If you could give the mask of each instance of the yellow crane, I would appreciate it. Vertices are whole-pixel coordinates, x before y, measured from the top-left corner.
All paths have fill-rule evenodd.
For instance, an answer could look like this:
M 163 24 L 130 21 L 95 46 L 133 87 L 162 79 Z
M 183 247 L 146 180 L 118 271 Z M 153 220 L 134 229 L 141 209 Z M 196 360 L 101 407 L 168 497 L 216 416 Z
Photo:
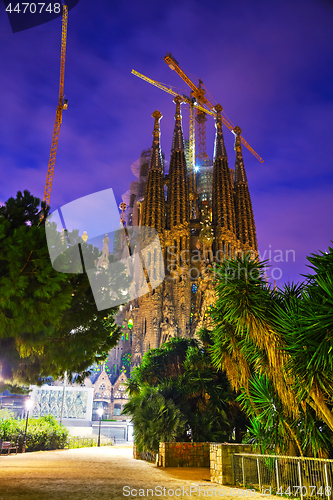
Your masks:
M 199 84 L 198 88 L 183 71 L 174 57 L 169 53 L 163 58 L 167 65 L 179 75 L 187 84 L 191 89 L 191 96 L 196 99 L 196 100 L 200 106 L 206 108 L 204 112 L 198 107 L 199 112 L 197 115 L 199 138 L 199 157 L 204 158 L 208 156 L 206 152 L 206 145 L 205 122 L 206 120 L 205 113 L 209 114 L 209 110 L 214 112 L 214 105 L 209 101 L 205 95 L 205 90 L 203 86 L 203 82 L 199 79 Z M 241 142 L 262 164 L 264 161 L 249 145 L 241 136 Z M 222 116 L 222 120 L 229 130 L 233 131 L 234 127 L 227 119 Z
M 216 112 L 210 111 L 196 103 L 193 99 L 183 94 L 180 96 L 185 103 L 189 104 L 190 113 L 189 130 L 189 170 L 190 188 L 190 192 L 195 193 L 195 108 L 201 112 L 204 112 L 216 117 Z M 133 69 L 131 73 L 147 82 L 168 93 L 174 96 L 179 96 L 179 94 L 163 84 L 152 79 L 138 72 Z
M 173 58 L 171 54 L 167 54 L 164 59 L 171 69 L 176 70 L 177 72 L 188 85 L 191 89 L 191 98 L 182 93 L 181 98 L 189 105 L 189 168 L 190 190 L 192 194 L 192 198 L 196 198 L 195 159 L 195 113 L 197 113 L 199 138 L 199 157 L 204 159 L 208 157 L 206 151 L 205 128 L 206 114 L 216 117 L 216 112 L 213 104 L 209 101 L 205 95 L 205 90 L 202 81 L 199 79 L 199 88 L 194 84 L 181 69 L 177 61 Z M 180 95 L 179 94 L 160 82 L 154 80 L 132 69 L 131 73 L 149 83 L 174 96 Z M 262 163 L 264 161 L 250 146 L 242 136 L 240 142 Z M 222 116 L 222 120 L 228 129 L 233 131 L 234 127 L 226 118 Z
M 59 101 L 56 113 L 55 121 L 52 140 L 45 187 L 43 200 L 49 205 L 50 201 L 51 191 L 56 158 L 59 136 L 62 119 L 62 113 L 64 109 L 67 109 L 68 104 L 68 100 L 64 98 L 64 83 L 65 61 L 66 51 L 67 35 L 68 7 L 63 3 L 62 24 L 61 51 L 60 68 L 59 97 Z

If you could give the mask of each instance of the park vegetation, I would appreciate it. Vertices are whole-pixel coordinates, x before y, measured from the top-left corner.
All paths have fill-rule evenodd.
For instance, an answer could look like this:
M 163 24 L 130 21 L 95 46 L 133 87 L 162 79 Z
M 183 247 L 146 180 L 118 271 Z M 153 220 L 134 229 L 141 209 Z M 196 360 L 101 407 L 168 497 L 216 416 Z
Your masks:
M 152 349 L 144 355 L 141 365 L 136 368 L 128 384 L 130 400 L 125 406 L 123 413 L 132 416 L 136 446 L 139 451 L 158 452 L 159 441 L 197 441 L 201 442 L 214 441 L 232 441 L 234 437 L 239 441 L 246 430 L 247 420 L 236 400 L 236 395 L 230 385 L 224 372 L 214 369 L 209 351 L 210 341 L 207 335 L 204 343 L 194 339 L 175 338 L 156 349 Z
M 283 289 L 275 289 L 267 286 L 264 275 L 265 264 L 253 259 L 248 255 L 224 262 L 219 268 L 216 286 L 217 300 L 212 312 L 212 345 L 211 352 L 214 366 L 225 371 L 233 388 L 240 394 L 238 398 L 246 414 L 250 417 L 249 434 L 252 442 L 263 452 L 285 453 L 317 457 L 332 456 L 333 414 L 333 265 L 333 249 L 329 247 L 328 251 L 308 256 L 312 273 L 305 276 L 305 281 L 298 285 L 285 285 Z
M 45 416 L 37 418 L 29 418 L 26 437 L 26 451 L 36 451 L 62 449 L 67 446 L 68 436 L 68 431 L 66 427 L 58 423 L 56 419 L 52 416 Z M 7 441 L 14 443 L 18 443 L 19 451 L 22 451 L 24 440 L 26 421 L 25 419 L 15 419 L 13 416 L 0 413 L 0 440 Z
M 266 283 L 264 272 L 266 264 L 244 254 L 215 266 L 215 280 L 216 302 L 209 312 L 211 319 L 209 327 L 201 331 L 198 339 L 175 339 L 145 354 L 141 366 L 135 369 L 128 385 L 130 398 L 123 413 L 132 416 L 138 450 L 156 452 L 160 441 L 245 441 L 253 443 L 260 452 L 322 457 L 333 456 L 333 248 L 308 256 L 311 272 L 301 284 L 289 284 L 280 289 L 273 288 Z M 79 381 L 89 374 L 90 367 L 103 361 L 121 336 L 114 320 L 118 307 L 98 312 L 86 273 L 69 274 L 56 272 L 51 265 L 45 234 L 45 221 L 50 209 L 27 191 L 9 199 L 0 209 L 0 392 L 7 388 L 20 393 L 23 384 L 41 384 L 44 377 L 60 378 L 67 371 L 70 379 L 75 375 Z M 23 429 L 1 419 L 0 434 L 6 439 L 15 441 Z M 61 431 L 45 418 L 35 425 L 52 426 L 51 439 L 65 439 Z M 92 260 L 98 258 L 98 249 L 88 245 Z M 30 446 L 33 450 L 38 445 L 32 440 Z
M 264 272 L 267 263 L 254 260 L 250 254 L 227 260 L 217 267 L 215 286 L 217 300 L 210 312 L 211 320 L 210 327 L 199 332 L 201 340 L 175 339 L 158 349 L 152 350 L 145 355 L 141 366 L 134 371 L 133 379 L 129 383 L 130 400 L 124 412 L 133 416 L 136 443 L 140 451 L 158 451 L 158 441 L 229 441 L 235 437 L 237 441 L 250 442 L 259 452 L 333 458 L 333 248 L 308 256 L 311 272 L 301 284 L 289 284 L 280 289 L 273 288 L 266 283 Z M 242 432 L 247 423 L 247 434 Z

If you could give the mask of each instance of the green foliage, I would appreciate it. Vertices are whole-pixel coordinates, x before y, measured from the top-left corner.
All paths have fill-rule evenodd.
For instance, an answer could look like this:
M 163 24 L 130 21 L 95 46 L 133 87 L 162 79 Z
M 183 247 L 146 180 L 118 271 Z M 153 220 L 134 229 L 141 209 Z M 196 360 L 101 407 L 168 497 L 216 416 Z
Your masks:
M 0 419 L 4 419 L 2 420 L 14 418 L 14 412 L 7 409 L 0 409 Z
M 308 259 L 313 266 L 308 266 L 316 273 L 306 275 L 307 281 L 299 290 L 298 298 L 277 308 L 275 316 L 276 327 L 284 334 L 287 344 L 287 351 L 290 357 L 287 369 L 295 375 L 294 389 L 300 401 L 313 390 L 318 390 L 322 392 L 332 405 L 333 381 L 333 248 L 329 248 L 327 253 L 322 252 L 317 255 L 313 254 Z
M 68 435 L 68 430 L 64 426 L 59 424 L 54 417 L 50 416 L 36 418 L 29 418 L 26 439 L 26 451 L 38 451 L 45 450 L 62 449 L 66 446 Z M 10 441 L 14 443 L 19 442 L 19 450 L 22 450 L 26 423 L 26 419 L 16 420 L 12 418 L 8 419 L 4 419 L 0 417 L 0 438 L 6 441 Z
M 213 368 L 208 350 L 210 337 L 206 335 L 204 344 L 195 339 L 175 338 L 164 344 L 158 349 L 152 349 L 145 354 L 141 365 L 134 370 L 133 375 L 128 384 L 130 400 L 125 406 L 123 413 L 132 416 L 134 427 L 135 440 L 139 451 L 157 452 L 159 441 L 230 441 L 235 427 L 238 440 L 245 429 L 246 420 L 241 411 L 224 373 L 218 372 Z
M 306 276 L 307 281 L 300 285 L 287 285 L 282 289 L 273 290 L 265 282 L 263 274 L 265 263 L 252 258 L 250 254 L 225 261 L 219 268 L 216 283 L 217 301 L 211 313 L 213 324 L 211 353 L 215 367 L 225 370 L 233 388 L 242 391 L 238 399 L 251 420 L 248 439 L 264 452 L 282 453 L 292 449 L 294 454 L 318 456 L 332 455 L 333 415 L 332 411 L 333 369 L 333 334 L 333 249 L 329 248 L 328 252 L 308 257 L 314 274 Z
M 312 408 L 306 404 L 300 405 L 298 419 L 293 419 L 284 411 L 282 403 L 270 381 L 264 376 L 253 375 L 250 380 L 250 397 L 244 390 L 238 398 L 242 407 L 250 417 L 249 432 L 246 437 L 247 442 L 253 444 L 255 449 L 262 453 L 272 453 L 320 457 L 324 455 L 330 456 L 332 449 L 332 442 L 333 434 L 327 426 L 317 418 Z
M 177 437 L 183 434 L 185 430 L 185 419 L 180 410 L 171 398 L 166 398 L 157 387 L 148 387 L 144 387 L 140 395 L 133 396 L 125 406 L 123 413 L 132 416 L 136 446 L 139 451 L 143 451 L 158 452 L 159 446 L 159 442 L 176 441 Z
M 69 449 L 75 449 L 85 447 L 97 447 L 98 445 L 98 440 L 96 437 L 90 438 L 92 437 L 76 437 L 70 436 L 67 441 L 67 445 Z M 100 442 L 100 446 L 110 446 L 114 443 L 113 442 L 111 438 L 107 439 L 108 438 L 101 438 Z
M 119 328 L 114 323 L 114 317 L 119 308 L 98 311 L 95 302 L 86 273 L 80 274 L 66 274 L 55 271 L 51 264 L 45 234 L 45 219 L 49 209 L 42 203 L 42 208 L 38 209 L 40 200 L 32 196 L 28 191 L 18 192 L 16 199 L 10 198 L 0 209 L 0 364 L 4 383 L 15 385 L 40 383 L 42 377 L 52 376 L 58 379 L 66 370 L 70 379 L 73 374 L 78 374 L 78 382 L 88 374 L 88 368 L 105 360 L 111 348 L 115 346 L 120 336 Z M 94 259 L 98 256 L 98 250 L 91 245 L 85 245 L 85 254 Z M 40 220 L 42 212 L 45 218 Z

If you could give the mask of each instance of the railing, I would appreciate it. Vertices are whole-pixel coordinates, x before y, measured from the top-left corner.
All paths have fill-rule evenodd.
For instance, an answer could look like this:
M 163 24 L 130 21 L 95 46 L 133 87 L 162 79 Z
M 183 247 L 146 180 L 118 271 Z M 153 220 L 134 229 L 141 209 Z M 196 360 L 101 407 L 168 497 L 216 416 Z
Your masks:
M 97 446 L 98 441 L 97 437 L 88 438 L 70 437 L 67 442 L 67 448 L 73 448 L 92 447 Z M 100 446 L 113 446 L 115 443 L 115 439 L 114 437 L 108 438 L 101 437 L 100 440 Z
M 273 494 L 290 498 L 294 497 L 304 499 L 322 499 L 326 498 L 332 500 L 333 460 L 272 455 L 247 454 L 237 453 L 233 455 L 233 472 L 234 484 L 245 487 L 253 487 L 261 491 L 266 496 Z

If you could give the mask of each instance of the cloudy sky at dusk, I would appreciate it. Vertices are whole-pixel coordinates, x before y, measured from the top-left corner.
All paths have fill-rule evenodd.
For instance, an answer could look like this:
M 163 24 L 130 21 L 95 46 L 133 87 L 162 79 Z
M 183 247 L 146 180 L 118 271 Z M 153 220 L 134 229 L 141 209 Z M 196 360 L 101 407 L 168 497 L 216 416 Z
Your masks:
M 51 198 L 52 211 L 68 202 L 100 190 L 113 188 L 118 204 L 134 178 L 129 167 L 140 155 L 141 150 L 151 146 L 153 122 L 150 114 L 158 108 L 161 112 L 161 144 L 168 160 L 170 152 L 175 107 L 169 95 L 132 75 L 132 68 L 154 79 L 190 94 L 185 82 L 162 61 L 167 51 L 171 52 L 185 72 L 196 81 L 200 77 L 216 102 L 221 103 L 230 121 L 242 128 L 244 138 L 265 161 L 262 165 L 244 148 L 244 156 L 256 222 L 259 249 L 262 256 L 286 255 L 286 250 L 295 250 L 295 263 L 290 252 L 288 262 L 272 262 L 279 283 L 299 279 L 299 274 L 306 272 L 306 256 L 319 250 L 326 250 L 333 238 L 333 3 L 329 0 L 252 1 L 194 0 L 159 2 L 155 0 L 97 1 L 82 0 L 69 12 L 65 88 L 68 110 L 64 110 Z M 0 110 L 0 203 L 26 188 L 41 199 L 43 195 L 58 96 L 61 25 L 61 18 L 38 27 L 13 34 L 5 10 L 4 4 L 0 2 Z M 207 127 L 208 154 L 212 155 L 215 129 L 213 119 L 208 116 Z M 234 164 L 233 135 L 224 128 L 230 167 Z M 183 106 L 184 134 L 188 138 L 188 112 Z

